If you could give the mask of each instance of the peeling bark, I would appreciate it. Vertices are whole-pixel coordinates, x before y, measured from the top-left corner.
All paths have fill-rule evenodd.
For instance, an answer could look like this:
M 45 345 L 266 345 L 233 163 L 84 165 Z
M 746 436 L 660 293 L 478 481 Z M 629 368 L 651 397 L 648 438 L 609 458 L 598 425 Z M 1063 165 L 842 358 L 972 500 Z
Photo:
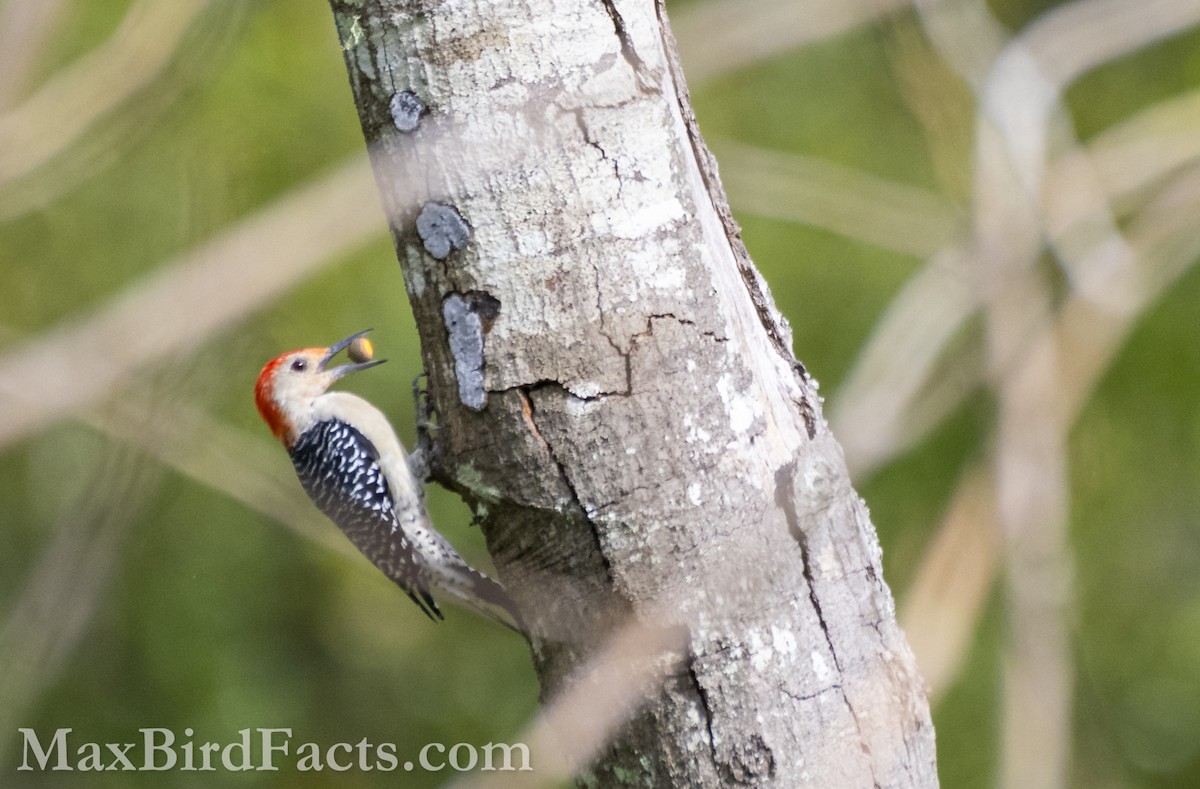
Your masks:
M 359 113 L 418 326 L 434 404 L 440 416 L 435 468 L 439 481 L 460 492 L 480 518 L 498 571 L 537 635 L 532 652 L 545 697 L 551 696 L 615 626 L 629 617 L 671 617 L 691 634 L 682 664 L 579 777 L 581 785 L 936 787 L 928 703 L 881 576 L 879 547 L 864 505 L 849 484 L 841 454 L 822 417 L 815 384 L 792 355 L 790 331 L 746 253 L 692 113 L 662 6 L 648 0 L 614 0 L 556 5 L 548 0 L 461 3 L 430 0 L 331 0 Z

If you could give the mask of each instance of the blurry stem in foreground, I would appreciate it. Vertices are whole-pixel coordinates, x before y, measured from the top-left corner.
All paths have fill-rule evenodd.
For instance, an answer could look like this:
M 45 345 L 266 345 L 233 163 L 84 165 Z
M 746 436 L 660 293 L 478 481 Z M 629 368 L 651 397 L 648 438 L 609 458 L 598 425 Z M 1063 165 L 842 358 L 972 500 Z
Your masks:
M 564 726 L 594 740 L 565 749 L 595 757 L 571 766 L 583 784 L 614 785 L 635 775 L 647 784 L 707 787 L 733 784 L 928 787 L 937 783 L 928 703 L 881 576 L 879 548 L 865 508 L 849 483 L 841 453 L 822 418 L 814 384 L 792 356 L 790 333 L 741 243 L 709 154 L 698 134 L 662 7 L 648 0 L 557 6 L 537 0 L 468 6 L 384 0 L 331 0 L 364 133 L 418 325 L 432 396 L 439 414 L 437 477 L 462 494 L 481 519 L 498 572 L 526 610 L 543 698 L 560 698 L 623 621 L 685 629 L 684 648 L 659 656 L 668 670 L 631 716 L 608 727 Z
M 139 456 L 111 452 L 104 463 L 89 463 L 94 470 L 65 505 L 55 524 L 53 535 L 0 624 L 0 724 L 5 731 L 15 731 L 31 708 L 63 668 L 87 634 L 97 610 L 101 610 L 106 591 L 121 561 L 121 546 L 160 477 L 156 469 Z M 0 738 L 0 769 L 14 770 L 13 737 Z

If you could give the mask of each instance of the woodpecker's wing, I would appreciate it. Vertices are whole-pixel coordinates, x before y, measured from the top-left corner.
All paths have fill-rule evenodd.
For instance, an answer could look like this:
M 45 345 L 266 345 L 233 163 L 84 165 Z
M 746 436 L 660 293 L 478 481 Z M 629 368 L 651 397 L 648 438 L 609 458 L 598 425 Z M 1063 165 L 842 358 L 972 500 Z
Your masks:
M 430 593 L 418 547 L 414 540 L 414 529 L 424 517 L 420 503 L 399 502 L 399 507 L 379 462 L 379 453 L 374 444 L 352 425 L 335 418 L 318 422 L 302 434 L 288 450 L 302 486 L 319 509 L 337 525 L 364 555 L 393 581 L 432 619 L 444 618 Z

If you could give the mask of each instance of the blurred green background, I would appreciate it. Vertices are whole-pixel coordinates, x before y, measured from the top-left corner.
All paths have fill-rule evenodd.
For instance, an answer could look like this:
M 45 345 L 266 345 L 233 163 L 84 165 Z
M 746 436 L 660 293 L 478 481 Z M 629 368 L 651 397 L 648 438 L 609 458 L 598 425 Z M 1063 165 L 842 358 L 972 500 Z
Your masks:
M 408 385 L 421 366 L 400 273 L 376 203 L 360 208 L 379 220 L 373 236 L 347 238 L 339 253 L 271 298 L 221 323 L 197 318 L 197 340 L 88 407 L 0 443 L 0 786 L 438 786 L 446 773 L 104 774 L 17 773 L 20 725 L 46 732 L 68 726 L 90 741 L 125 741 L 140 727 L 194 728 L 197 740 L 231 740 L 245 727 L 292 727 L 299 742 L 396 742 L 403 761 L 429 742 L 514 741 L 536 710 L 537 685 L 521 640 L 457 609 L 437 628 L 361 558 L 337 550 L 318 516 L 270 503 L 299 493 L 285 456 L 258 421 L 249 393 L 261 363 L 285 348 L 326 343 L 370 324 L 386 365 L 355 382 L 354 390 L 385 407 L 407 442 L 413 439 Z M 363 145 L 329 8 L 320 0 L 0 1 L 0 140 L 10 144 L 0 163 L 0 377 L 11 392 L 21 349 L 91 317 L 158 271 L 360 155 Z M 971 222 L 975 98 L 905 7 L 755 54 L 706 21 L 720 2 L 670 2 L 702 129 L 717 154 L 748 248 L 794 329 L 796 349 L 833 409 L 896 298 L 927 262 L 920 243 L 869 229 L 873 215 L 826 221 L 821 163 L 831 163 L 873 183 L 912 188 L 906 209 L 933 215 L 930 252 Z M 1067 436 L 1070 734 L 1071 787 L 1200 787 L 1200 279 L 1189 256 L 1178 277 L 1139 307 Z M 886 576 L 903 609 L 964 468 L 992 452 L 998 399 L 984 379 L 986 328 L 978 316 L 964 321 L 937 355 L 936 378 L 966 382 L 941 419 L 857 479 L 883 543 Z M 971 622 L 961 665 L 934 691 L 939 770 L 946 787 L 998 786 L 1002 756 L 1003 661 L 1010 634 L 1002 582 L 992 579 Z M 1104 62 L 1067 86 L 1064 105 L 1082 146 L 1144 113 L 1189 99 L 1200 84 L 1200 30 L 1183 26 L 1161 40 Z M 31 98 L 92 75 L 98 79 L 40 109 L 53 133 L 90 119 L 42 160 L 23 152 L 54 141 L 48 132 L 28 141 L 3 124 L 31 106 Z M 481 540 L 461 502 L 431 488 L 433 519 L 468 558 L 487 564 Z M 1155 197 L 1198 166 L 1183 153 L 1171 167 L 1115 202 L 1119 230 L 1133 227 Z M 1058 3 L 1003 0 L 982 7 L 1009 36 L 1045 19 Z M 252 491 L 222 489 L 220 475 L 259 454 L 268 467 Z M 110 73 L 83 59 L 110 45 L 135 51 Z M 1046 256 L 1054 308 L 1066 302 L 1073 282 Z M 755 1 L 744 13 L 786 13 L 789 4 Z M 225 457 L 206 446 L 211 424 L 220 425 Z M 289 262 L 266 255 L 262 265 L 281 271 Z

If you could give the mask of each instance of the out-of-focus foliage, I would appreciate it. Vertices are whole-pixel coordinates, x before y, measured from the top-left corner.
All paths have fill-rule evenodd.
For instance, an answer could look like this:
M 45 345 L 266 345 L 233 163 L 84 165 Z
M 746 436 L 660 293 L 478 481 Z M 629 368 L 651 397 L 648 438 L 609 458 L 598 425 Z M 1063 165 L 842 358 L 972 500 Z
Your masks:
M 89 741 L 128 741 L 139 727 L 192 728 L 197 740 L 231 741 L 243 727 L 292 727 L 297 742 L 396 742 L 402 762 L 428 743 L 513 741 L 536 709 L 536 684 L 521 640 L 456 609 L 436 628 L 362 559 L 339 551 L 321 520 L 276 502 L 301 495 L 285 458 L 258 422 L 248 395 L 261 362 L 287 347 L 325 343 L 371 324 L 384 366 L 355 382 L 355 390 L 383 405 L 411 442 L 409 381 L 420 370 L 416 338 L 381 212 L 368 200 L 360 211 L 378 213 L 378 233 L 330 242 L 339 252 L 304 276 L 277 275 L 279 295 L 218 321 L 204 300 L 163 305 L 178 320 L 195 321 L 197 339 L 131 372 L 127 387 L 10 441 L 0 427 L 0 785 L 127 786 L 130 776 L 17 773 L 20 725 L 46 732 L 69 726 Z M 27 77 L 12 89 L 0 81 L 0 127 L 81 58 L 122 42 L 140 54 L 110 72 L 130 79 L 126 96 L 107 78 L 81 86 L 96 115 L 29 172 L 7 177 L 19 150 L 0 151 L 0 372 L 29 343 L 93 316 L 151 274 L 174 271 L 184 256 L 337 173 L 364 148 L 330 14 L 323 2 L 0 0 L 0 42 L 16 23 L 26 47 L 0 49 L 0 69 Z M 797 32 L 792 43 L 750 58 L 744 51 L 691 85 L 701 126 L 718 156 L 746 242 L 795 332 L 796 349 L 836 411 L 869 371 L 889 380 L 864 350 L 907 328 L 882 322 L 939 251 L 968 236 L 977 210 L 977 97 L 984 89 L 958 71 L 920 16 L 898 2 L 819 36 Z M 1098 381 L 1068 425 L 1064 455 L 1069 506 L 1062 624 L 1067 634 L 1069 786 L 1200 786 L 1200 345 L 1194 252 L 1161 294 L 1135 306 Z M 933 347 L 929 379 L 913 400 L 949 403 L 925 428 L 861 461 L 859 485 L 884 544 L 886 576 L 901 604 L 929 570 L 934 540 L 966 468 L 993 459 L 1005 392 L 988 359 L 996 323 L 974 309 Z M 995 786 L 1014 746 L 1004 735 L 1005 665 L 1014 641 L 1004 563 L 1022 549 L 1010 544 L 980 580 L 978 606 L 964 606 L 969 636 L 934 695 L 940 772 L 947 787 Z M 1051 135 L 1051 158 L 1110 139 L 1105 135 L 1200 89 L 1200 31 L 1184 26 L 1108 59 L 1061 87 L 1066 124 Z M 139 777 L 153 786 L 436 786 L 446 774 L 285 771 L 277 774 L 167 773 Z M 1133 237 L 1163 207 L 1154 201 L 1197 169 L 1196 159 L 1182 155 L 1163 172 L 1110 198 L 1116 229 Z M 734 28 L 696 26 L 721 0 L 671 3 L 686 64 L 714 63 Z M 431 488 L 434 519 L 472 559 L 486 563 L 483 541 L 454 497 Z M 998 35 L 1016 36 L 1066 6 L 1047 2 L 961 3 L 993 15 Z M 1053 319 L 1077 292 L 1055 254 L 1036 260 Z M 744 13 L 785 15 L 801 5 L 819 21 L 850 2 L 753 0 Z M 1148 156 L 1200 136 L 1200 112 L 1174 136 L 1145 133 Z M 33 128 L 65 133 L 80 111 L 30 117 Z M 252 489 L 234 490 L 219 481 L 245 467 L 257 469 Z M 283 271 L 289 264 L 270 247 L 253 249 L 265 270 Z M 175 28 L 159 64 L 147 53 Z M 1060 347 L 1065 368 L 1078 352 L 1066 339 Z M 1200 193 L 1178 196 L 1200 216 Z M 72 78 L 110 74 L 95 64 Z

